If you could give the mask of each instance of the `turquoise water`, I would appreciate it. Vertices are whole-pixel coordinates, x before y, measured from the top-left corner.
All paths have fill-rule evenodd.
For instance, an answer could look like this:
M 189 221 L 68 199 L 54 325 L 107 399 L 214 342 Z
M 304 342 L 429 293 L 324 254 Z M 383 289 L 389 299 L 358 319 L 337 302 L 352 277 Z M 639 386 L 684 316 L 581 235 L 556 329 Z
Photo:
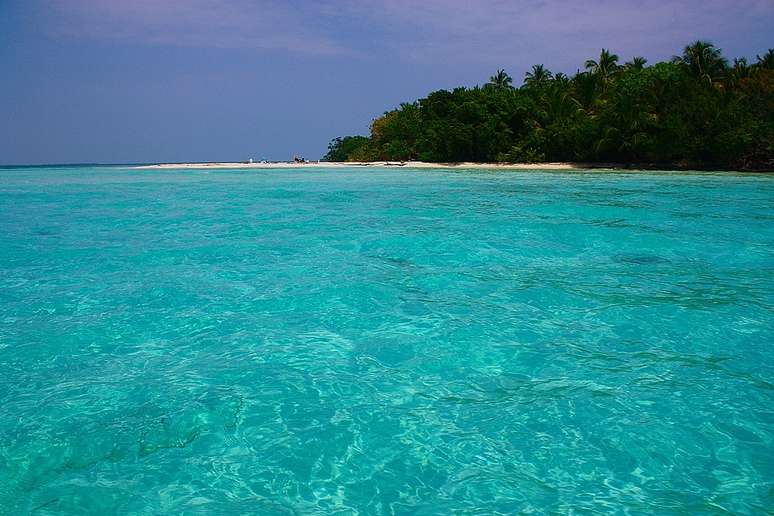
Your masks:
M 591 512 L 709 514 L 767 512 L 774 501 L 774 176 L 729 174 L 366 170 L 141 170 L 84 167 L 0 169 L 0 514 L 486 514 Z

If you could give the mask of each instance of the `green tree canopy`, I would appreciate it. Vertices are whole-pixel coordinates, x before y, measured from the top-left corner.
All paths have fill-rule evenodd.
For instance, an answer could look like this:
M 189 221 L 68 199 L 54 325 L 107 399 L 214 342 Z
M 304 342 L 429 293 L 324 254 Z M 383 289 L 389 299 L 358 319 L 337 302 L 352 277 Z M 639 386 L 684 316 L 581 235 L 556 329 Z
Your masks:
M 512 87 L 512 79 L 507 73 L 504 69 L 498 69 L 495 75 L 491 76 L 489 82 L 490 85 L 496 88 L 505 89 Z
M 339 162 L 350 160 L 352 155 L 358 150 L 366 146 L 370 143 L 370 138 L 363 136 L 349 136 L 345 137 L 338 137 L 329 142 L 327 154 L 323 158 L 324 161 Z
M 732 66 L 714 44 L 700 40 L 685 47 L 672 61 L 647 65 L 645 57 L 636 57 L 620 66 L 618 56 L 603 48 L 598 57 L 585 62 L 585 69 L 570 77 L 562 73 L 553 74 L 542 64 L 535 65 L 526 73 L 523 86 L 514 89 L 511 78 L 502 68 L 481 87 L 436 91 L 414 102 L 404 103 L 373 121 L 369 137 L 356 136 L 332 140 L 326 160 L 419 160 L 447 162 L 471 161 L 490 162 L 588 161 L 662 164 L 666 166 L 774 168 L 774 50 L 757 56 L 754 65 L 739 57 Z
M 551 72 L 545 68 L 543 64 L 537 64 L 532 66 L 531 71 L 526 72 L 524 81 L 525 85 L 534 86 L 541 86 L 554 77 Z
M 713 43 L 706 41 L 698 40 L 684 48 L 682 55 L 673 57 L 673 62 L 683 65 L 696 77 L 709 84 L 719 80 L 723 77 L 728 67 L 728 62 L 726 58 L 722 56 L 722 52 Z

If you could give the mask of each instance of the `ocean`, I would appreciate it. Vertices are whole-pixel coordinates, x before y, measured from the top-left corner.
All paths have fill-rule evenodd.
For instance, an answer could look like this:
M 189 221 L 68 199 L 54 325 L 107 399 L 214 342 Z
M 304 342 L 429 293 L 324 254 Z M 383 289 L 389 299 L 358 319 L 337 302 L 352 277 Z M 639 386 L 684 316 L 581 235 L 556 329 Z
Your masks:
M 756 514 L 774 508 L 774 176 L 735 173 L 361 169 L 165 170 L 85 166 L 0 169 L 0 514 L 416 514 L 613 513 Z

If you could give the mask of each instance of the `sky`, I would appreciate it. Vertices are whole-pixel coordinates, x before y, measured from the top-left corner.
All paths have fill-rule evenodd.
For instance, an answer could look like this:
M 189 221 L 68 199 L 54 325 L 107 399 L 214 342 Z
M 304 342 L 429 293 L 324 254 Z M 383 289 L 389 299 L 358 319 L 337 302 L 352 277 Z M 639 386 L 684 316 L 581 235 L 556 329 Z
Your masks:
M 586 59 L 596 57 L 602 47 L 610 49 L 624 61 L 641 54 L 651 62 L 667 60 L 696 38 L 712 40 L 729 58 L 745 56 L 752 59 L 774 45 L 774 0 L 285 0 L 0 0 L 0 164 L 176 162 L 261 159 L 288 160 L 296 153 L 312 160 L 322 157 L 332 137 L 367 133 L 372 119 L 402 103 L 426 96 L 430 91 L 485 83 L 498 68 L 505 68 L 518 84 L 532 64 L 542 63 L 555 72 L 574 73 Z

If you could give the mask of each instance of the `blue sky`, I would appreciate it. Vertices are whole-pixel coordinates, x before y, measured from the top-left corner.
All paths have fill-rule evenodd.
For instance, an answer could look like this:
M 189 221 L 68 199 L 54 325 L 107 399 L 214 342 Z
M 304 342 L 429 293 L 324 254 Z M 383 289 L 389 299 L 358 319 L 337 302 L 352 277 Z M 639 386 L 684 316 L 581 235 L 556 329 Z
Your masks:
M 370 120 L 401 102 L 413 100 L 433 90 L 485 82 L 496 68 L 503 67 L 519 82 L 533 63 L 544 63 L 550 70 L 571 73 L 605 46 L 625 59 L 641 54 L 653 62 L 671 57 L 692 39 L 712 39 L 729 57 L 754 56 L 773 46 L 774 0 L 591 0 L 585 1 L 553 0 L 319 0 L 0 0 L 0 164 L 42 163 L 243 160 L 248 158 L 289 159 L 295 152 L 314 160 L 324 153 L 328 140 L 338 135 L 367 133 Z

